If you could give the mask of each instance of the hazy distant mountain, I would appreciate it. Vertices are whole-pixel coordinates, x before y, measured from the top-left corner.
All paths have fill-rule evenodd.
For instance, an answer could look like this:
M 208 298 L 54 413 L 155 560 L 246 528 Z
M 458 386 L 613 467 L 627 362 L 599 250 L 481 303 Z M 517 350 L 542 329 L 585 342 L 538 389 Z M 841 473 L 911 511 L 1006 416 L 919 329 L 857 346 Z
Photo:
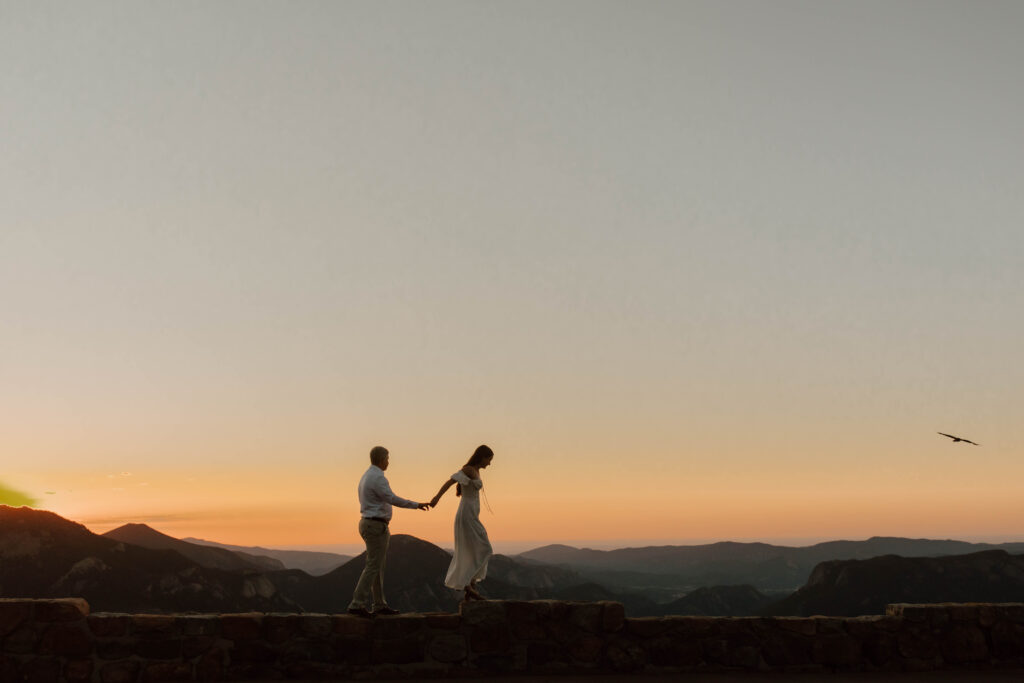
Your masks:
M 0 597 L 84 597 L 94 611 L 155 612 L 213 611 L 219 612 L 253 611 L 295 611 L 296 604 L 279 593 L 265 576 L 248 572 L 234 572 L 203 567 L 173 550 L 153 550 L 94 534 L 83 526 L 46 511 L 0 506 Z
M 831 561 L 822 563 L 815 568 L 807 584 L 790 596 L 761 610 L 763 614 L 807 616 L 816 614 L 842 616 L 884 613 L 886 604 L 904 602 L 917 603 L 956 602 L 1024 602 L 1024 555 L 1011 555 L 1001 550 L 990 550 L 971 554 L 931 558 L 909 558 L 890 555 L 864 560 Z
M 669 588 L 688 591 L 703 586 L 749 584 L 760 590 L 794 590 L 805 582 L 815 566 L 824 561 L 843 559 L 863 559 L 890 554 L 908 557 L 955 555 L 993 549 L 1024 553 L 1024 543 L 976 544 L 959 541 L 875 537 L 864 541 L 833 541 L 805 547 L 791 547 L 757 543 L 728 542 L 691 546 L 657 546 L 611 550 L 580 549 L 564 545 L 549 545 L 520 554 L 516 559 L 547 563 L 572 569 L 586 578 L 616 590 L 641 589 L 651 596 L 653 590 Z
M 236 552 L 272 558 L 280 562 L 284 568 L 293 569 L 300 569 L 312 575 L 317 576 L 325 574 L 339 567 L 352 559 L 352 556 L 326 552 L 270 549 L 257 546 L 251 547 L 226 544 L 191 537 L 187 537 L 181 540 L 194 544 L 219 548 Z
M 741 585 L 739 586 L 722 586 L 702 587 L 662 607 L 664 614 L 679 615 L 727 616 L 743 616 L 754 615 L 773 600 L 756 590 L 753 586 Z
M 270 557 L 260 556 L 214 547 L 199 545 L 174 538 L 155 530 L 145 524 L 129 523 L 101 535 L 105 537 L 142 547 L 159 550 L 168 549 L 176 551 L 191 560 L 204 567 L 220 569 L 231 571 L 248 570 L 263 571 L 285 569 L 280 561 Z

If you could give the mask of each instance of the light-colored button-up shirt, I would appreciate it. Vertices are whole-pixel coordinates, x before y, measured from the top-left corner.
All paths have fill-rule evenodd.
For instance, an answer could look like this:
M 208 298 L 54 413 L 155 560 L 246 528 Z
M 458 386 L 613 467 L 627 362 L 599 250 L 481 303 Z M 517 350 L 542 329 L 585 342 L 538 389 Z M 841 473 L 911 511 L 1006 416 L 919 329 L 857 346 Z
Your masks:
M 358 493 L 361 510 L 361 518 L 382 518 L 390 521 L 392 515 L 392 506 L 414 509 L 418 507 L 419 503 L 400 497 L 393 493 L 383 471 L 377 465 L 371 465 L 361 478 L 358 487 Z

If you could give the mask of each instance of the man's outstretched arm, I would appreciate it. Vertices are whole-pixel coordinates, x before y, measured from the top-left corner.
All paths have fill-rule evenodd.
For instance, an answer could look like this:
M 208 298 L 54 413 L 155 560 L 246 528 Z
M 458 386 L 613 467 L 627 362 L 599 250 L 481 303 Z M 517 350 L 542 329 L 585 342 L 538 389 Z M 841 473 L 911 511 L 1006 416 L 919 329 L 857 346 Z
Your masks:
M 403 498 L 395 494 L 391 489 L 389 484 L 385 478 L 380 482 L 379 493 L 380 497 L 394 506 L 410 509 L 428 510 L 430 507 L 429 503 L 422 503 Z

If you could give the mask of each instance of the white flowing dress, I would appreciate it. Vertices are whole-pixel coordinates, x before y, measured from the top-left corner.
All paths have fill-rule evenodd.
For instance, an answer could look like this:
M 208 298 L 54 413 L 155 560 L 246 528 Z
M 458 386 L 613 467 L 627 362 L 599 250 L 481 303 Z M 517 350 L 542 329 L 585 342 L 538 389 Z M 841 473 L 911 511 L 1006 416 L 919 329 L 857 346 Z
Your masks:
M 454 554 L 445 579 L 445 585 L 450 588 L 461 590 L 471 583 L 485 578 L 488 562 L 493 552 L 486 530 L 479 519 L 480 511 L 480 492 L 483 486 L 482 480 L 469 478 L 464 472 L 458 471 L 450 477 L 461 486 L 461 497 L 454 524 Z

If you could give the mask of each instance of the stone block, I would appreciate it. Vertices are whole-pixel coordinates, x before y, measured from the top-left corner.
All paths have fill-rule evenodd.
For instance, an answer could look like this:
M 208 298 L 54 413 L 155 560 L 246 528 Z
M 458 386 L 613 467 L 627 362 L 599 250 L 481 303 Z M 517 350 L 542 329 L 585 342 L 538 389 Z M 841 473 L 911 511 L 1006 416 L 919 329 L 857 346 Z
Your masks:
M 528 642 L 526 649 L 527 666 L 531 668 L 537 666 L 542 666 L 547 665 L 553 662 L 565 662 L 567 659 L 567 652 L 563 647 L 553 642 L 548 641 Z
M 833 634 L 831 635 L 819 635 L 814 638 L 812 648 L 812 655 L 814 662 L 833 667 L 845 669 L 853 668 L 861 661 L 862 655 L 860 642 L 848 634 Z
M 340 615 L 332 618 L 332 629 L 335 634 L 345 637 L 368 638 L 370 633 L 371 620 L 350 615 Z
M 493 624 L 489 623 L 482 623 L 472 629 L 470 633 L 470 644 L 472 652 L 479 654 L 500 654 L 508 652 L 512 646 L 508 627 L 502 623 Z
M 182 639 L 181 650 L 182 657 L 187 660 L 192 660 L 209 651 L 217 641 L 217 638 L 211 635 L 196 635 L 194 636 L 187 636 Z
M 86 620 L 87 625 L 91 633 L 95 636 L 100 638 L 117 637 L 125 636 L 129 633 L 132 621 L 131 615 L 125 614 L 103 613 L 96 613 L 89 616 Z
M 468 626 L 475 626 L 481 624 L 505 623 L 507 619 L 504 602 L 486 600 L 484 601 L 470 601 L 460 603 L 460 613 L 463 623 Z
M 528 621 L 510 620 L 509 626 L 511 634 L 515 640 L 522 642 L 540 641 L 548 638 L 546 629 L 542 623 L 535 621 Z
M 992 649 L 994 656 L 1003 662 L 1024 662 L 1024 625 L 1007 621 L 999 621 L 992 626 L 991 633 Z
M 261 636 L 263 615 L 260 613 L 221 614 L 221 632 L 224 638 L 234 641 L 258 640 Z
M 979 605 L 976 603 L 964 603 L 962 604 L 951 604 L 948 608 L 949 616 L 952 621 L 977 621 L 979 617 Z
M 66 657 L 83 657 L 91 654 L 93 650 L 93 642 L 90 636 L 80 624 L 64 622 L 54 622 L 49 625 L 44 632 L 39 645 L 39 653 L 56 655 Z
M 711 617 L 697 617 L 675 616 L 665 618 L 664 623 L 669 629 L 670 633 L 677 639 L 700 639 L 710 637 L 721 633 L 723 629 L 733 629 L 746 628 L 748 624 L 732 621 L 724 622 L 723 620 Z
M 925 621 L 929 619 L 932 608 L 926 605 L 922 605 L 901 603 L 891 604 L 886 607 L 886 615 L 900 617 L 909 621 Z
M 99 672 L 101 683 L 135 683 L 139 673 L 139 663 L 134 661 L 121 661 L 102 664 Z
M 841 634 L 845 633 L 845 619 L 834 617 L 815 616 L 810 618 L 815 622 L 815 631 L 817 635 L 828 635 Z
M 99 659 L 106 660 L 118 660 L 130 657 L 133 653 L 133 641 L 128 639 L 122 639 L 118 640 L 102 640 L 97 642 L 95 646 L 96 655 Z
M 428 629 L 445 630 L 456 630 L 461 626 L 462 620 L 460 614 L 432 613 L 424 615 Z
M 138 614 L 131 616 L 131 630 L 133 635 L 149 638 L 169 638 L 180 634 L 178 620 L 175 616 L 167 615 Z
M 595 603 L 572 603 L 570 606 L 568 622 L 575 627 L 585 632 L 593 634 L 601 633 L 603 630 L 603 613 L 604 609 L 602 604 L 594 602 Z
M 313 639 L 297 638 L 277 645 L 279 662 L 286 663 L 301 661 L 331 662 L 334 658 L 334 646 L 328 639 Z
M 1018 623 L 1024 622 L 1024 603 L 1005 603 L 994 606 L 1001 618 Z
M 89 615 L 90 607 L 84 599 L 78 598 L 61 598 L 55 599 L 39 600 L 35 602 L 33 619 L 38 622 L 75 621 L 83 619 Z
M 573 660 L 584 664 L 595 665 L 602 659 L 605 643 L 604 639 L 595 635 L 586 635 L 574 643 L 569 647 L 569 653 Z
M 642 639 L 652 638 L 660 635 L 669 630 L 670 624 L 666 618 L 662 617 L 641 617 L 639 618 L 627 618 L 625 621 L 625 630 L 629 635 L 633 635 Z
M 69 683 L 87 683 L 91 681 L 93 672 L 94 664 L 92 660 L 88 659 L 77 659 L 67 661 L 64 670 L 64 679 Z M 1 675 L 0 680 L 6 680 Z
M 0 654 L 0 681 L 3 681 L 4 683 L 22 680 L 21 669 L 19 660 L 12 656 Z
M 901 624 L 901 620 L 897 617 L 878 615 L 869 615 L 850 618 L 845 620 L 845 629 L 847 633 L 860 638 L 864 638 L 879 632 L 892 632 L 897 630 Z
M 270 644 L 260 640 L 235 640 L 229 651 L 230 661 L 233 664 L 237 662 L 240 663 L 265 664 L 273 662 L 277 659 L 277 652 Z
M 762 637 L 761 647 L 762 655 L 766 663 L 774 667 L 784 667 L 808 665 L 813 663 L 812 652 L 813 634 L 809 635 L 796 631 L 778 629 L 774 631 L 767 631 Z
M 438 662 L 449 663 L 461 662 L 466 658 L 468 651 L 466 640 L 463 635 L 453 634 L 437 636 L 431 640 L 428 648 L 428 652 L 431 657 Z
M 288 640 L 294 637 L 300 630 L 300 621 L 302 617 L 298 615 L 290 615 L 268 614 L 263 618 L 263 635 L 264 639 L 271 643 L 280 643 Z M 330 633 L 330 622 L 328 617 L 328 629 L 327 633 Z
M 815 619 L 800 617 L 776 617 L 771 619 L 771 623 L 776 626 L 781 630 L 809 636 L 815 635 L 817 628 Z
M 195 663 L 194 672 L 197 681 L 218 681 L 223 680 L 227 666 L 227 654 L 225 650 L 221 649 L 213 649 L 200 656 Z
M 212 614 L 207 615 L 185 615 L 177 617 L 177 625 L 182 635 L 189 636 L 214 636 L 220 634 L 221 626 L 221 620 L 220 615 Z
M 651 640 L 646 643 L 647 661 L 654 666 L 665 667 L 691 667 L 702 663 L 704 656 L 703 648 L 700 641 L 680 639 L 666 636 L 662 636 Z
M 54 683 L 60 680 L 61 668 L 61 662 L 59 658 L 53 657 L 34 657 L 22 663 L 22 676 L 25 683 Z
M 513 655 L 486 654 L 478 656 L 473 660 L 476 668 L 484 672 L 491 673 L 504 673 L 513 671 L 515 668 L 515 659 Z
M 426 619 L 417 613 L 387 617 L 379 617 L 372 620 L 370 630 L 371 636 L 375 639 L 390 639 L 407 637 L 422 633 L 426 626 Z
M 183 681 L 193 681 L 193 668 L 191 663 L 173 662 L 156 662 L 146 664 L 142 672 L 141 683 L 157 683 Z
M 164 660 L 179 659 L 182 655 L 182 638 L 168 638 L 166 639 L 148 639 L 135 641 L 133 650 L 135 654 L 144 659 L 159 660 Z
M 35 652 L 36 648 L 41 636 L 41 628 L 29 622 L 25 623 L 18 627 L 3 640 L 3 651 L 7 653 L 16 654 L 25 654 Z
M 606 660 L 610 668 L 614 671 L 622 673 L 638 671 L 644 668 L 647 662 L 647 655 L 643 648 L 634 640 L 618 637 L 610 641 L 606 650 Z
M 283 663 L 281 669 L 284 673 L 286 679 L 307 681 L 318 680 L 340 681 L 352 678 L 351 668 L 346 665 L 339 665 L 324 661 L 292 661 Z
M 511 622 L 517 621 L 524 622 L 535 622 L 542 619 L 546 619 L 550 618 L 551 612 L 551 607 L 550 602 L 544 601 L 504 601 L 507 619 Z
M 575 642 L 585 634 L 583 630 L 574 625 L 567 620 L 551 620 L 543 623 L 545 634 L 545 638 L 564 646 Z
M 307 637 L 327 638 L 332 632 L 338 632 L 335 628 L 336 620 L 341 619 L 346 619 L 348 620 L 357 619 L 366 623 L 368 620 L 349 615 L 333 617 L 329 615 L 321 614 L 304 614 L 299 617 L 299 628 L 301 633 Z
M 336 661 L 356 665 L 362 665 L 369 664 L 371 652 L 370 644 L 365 638 L 357 637 L 340 637 L 335 640 L 334 647 Z
M 607 601 L 602 603 L 602 631 L 605 633 L 617 633 L 623 628 L 625 621 L 625 611 L 622 603 Z
M 761 661 L 761 655 L 759 646 L 749 645 L 738 645 L 730 644 L 724 656 L 720 661 L 727 666 L 740 668 L 750 670 L 758 669 Z
M 900 632 L 897 637 L 898 649 L 901 656 L 909 660 L 919 660 L 928 661 L 937 660 L 940 654 L 937 642 L 927 629 L 907 629 Z
M 956 621 L 942 633 L 940 644 L 940 652 L 943 659 L 946 663 L 962 664 L 989 661 L 989 650 L 985 635 L 980 628 L 971 623 L 964 623 Z M 1024 648 L 1024 641 L 1020 644 Z
M 25 600 L 14 600 L 0 599 L 0 639 L 12 632 L 23 623 L 31 619 L 33 605 L 31 601 Z
M 861 647 L 866 661 L 876 668 L 881 669 L 898 668 L 898 663 L 901 659 L 897 634 L 890 630 L 881 629 L 871 634 L 864 635 L 861 639 Z
M 371 662 L 379 664 L 406 664 L 416 662 L 421 662 L 425 660 L 425 640 L 420 637 L 408 637 L 399 639 L 379 640 L 372 640 L 371 645 Z

